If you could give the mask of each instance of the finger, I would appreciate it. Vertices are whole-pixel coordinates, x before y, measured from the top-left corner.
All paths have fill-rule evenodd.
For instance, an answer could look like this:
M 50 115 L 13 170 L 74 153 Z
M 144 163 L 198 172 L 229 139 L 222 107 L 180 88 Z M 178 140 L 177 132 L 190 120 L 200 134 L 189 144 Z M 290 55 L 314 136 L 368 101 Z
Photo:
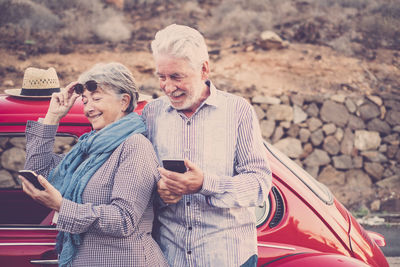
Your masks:
M 79 82 L 75 81 L 70 83 L 65 87 L 65 90 L 68 94 L 72 95 L 74 92 L 74 88 L 76 84 L 79 84 L 77 83 Z
M 197 169 L 197 166 L 192 162 L 190 160 L 185 158 L 184 161 L 185 166 L 186 166 L 189 172 L 189 170 L 193 170 Z
M 38 180 L 41 185 L 46 189 L 44 190 L 50 192 L 55 189 L 42 175 L 38 175 Z
M 158 169 L 163 179 L 168 180 L 180 181 L 184 180 L 184 174 L 179 173 L 167 170 L 161 167 L 158 168 Z

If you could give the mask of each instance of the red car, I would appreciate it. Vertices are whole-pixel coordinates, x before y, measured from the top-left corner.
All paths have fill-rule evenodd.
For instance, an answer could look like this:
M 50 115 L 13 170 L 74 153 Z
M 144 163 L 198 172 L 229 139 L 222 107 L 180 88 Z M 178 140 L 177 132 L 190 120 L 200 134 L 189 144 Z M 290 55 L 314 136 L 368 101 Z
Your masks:
M 379 234 L 364 230 L 346 208 L 336 200 L 327 187 L 317 181 L 296 164 L 269 144 L 265 143 L 265 152 L 268 156 L 273 174 L 273 186 L 264 206 L 256 209 L 258 229 L 258 266 L 377 266 L 381 267 L 389 266 L 379 246 L 385 246 L 385 239 Z M 20 189 L 2 188 L 0 194 L 0 266 L 24 266 L 57 264 L 56 254 L 54 253 L 55 239 L 57 232 L 51 222 L 53 213 L 35 202 Z M 26 120 L 34 120 L 45 115 L 50 100 L 36 100 L 0 95 L 0 153 L 5 153 L 4 145 L 15 137 L 24 138 Z M 67 116 L 61 120 L 58 132 L 60 138 L 66 137 L 76 139 L 84 133 L 91 130 L 91 126 L 83 115 L 81 102 L 78 100 Z M 140 114 L 147 101 L 140 101 L 136 111 Z M 7 170 L 16 178 L 16 168 Z

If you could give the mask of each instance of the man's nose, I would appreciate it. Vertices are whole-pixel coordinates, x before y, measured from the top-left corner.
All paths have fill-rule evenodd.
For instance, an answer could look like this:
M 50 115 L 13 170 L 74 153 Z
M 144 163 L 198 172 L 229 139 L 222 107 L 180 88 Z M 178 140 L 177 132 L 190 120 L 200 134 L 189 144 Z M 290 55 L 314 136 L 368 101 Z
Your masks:
M 163 82 L 162 87 L 163 91 L 167 94 L 169 94 L 176 90 L 177 87 L 175 85 L 171 80 L 168 79 Z

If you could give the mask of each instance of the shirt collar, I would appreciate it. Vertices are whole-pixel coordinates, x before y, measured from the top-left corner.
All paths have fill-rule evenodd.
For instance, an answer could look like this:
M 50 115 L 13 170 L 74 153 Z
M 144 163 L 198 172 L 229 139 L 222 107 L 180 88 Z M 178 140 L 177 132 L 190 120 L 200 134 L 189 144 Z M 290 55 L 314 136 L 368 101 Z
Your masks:
M 205 82 L 207 86 L 208 86 L 210 90 L 210 94 L 207 98 L 207 99 L 203 101 L 203 102 L 198 109 L 200 109 L 203 105 L 207 105 L 217 107 L 218 105 L 217 89 L 216 88 L 213 83 L 209 80 L 206 80 Z M 176 109 L 171 105 L 171 104 L 167 96 L 165 96 L 167 103 L 168 103 L 166 109 L 167 112 L 170 112 Z

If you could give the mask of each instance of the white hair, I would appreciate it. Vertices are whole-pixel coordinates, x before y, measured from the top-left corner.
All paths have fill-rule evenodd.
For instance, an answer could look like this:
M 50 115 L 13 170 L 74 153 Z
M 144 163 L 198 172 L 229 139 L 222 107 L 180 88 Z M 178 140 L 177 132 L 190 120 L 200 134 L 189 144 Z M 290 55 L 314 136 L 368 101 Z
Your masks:
M 199 69 L 205 61 L 209 61 L 209 57 L 206 43 L 201 33 L 195 29 L 182 25 L 172 24 L 157 32 L 154 39 L 151 44 L 154 60 L 160 55 L 169 55 L 178 58 L 186 58 L 194 69 Z

